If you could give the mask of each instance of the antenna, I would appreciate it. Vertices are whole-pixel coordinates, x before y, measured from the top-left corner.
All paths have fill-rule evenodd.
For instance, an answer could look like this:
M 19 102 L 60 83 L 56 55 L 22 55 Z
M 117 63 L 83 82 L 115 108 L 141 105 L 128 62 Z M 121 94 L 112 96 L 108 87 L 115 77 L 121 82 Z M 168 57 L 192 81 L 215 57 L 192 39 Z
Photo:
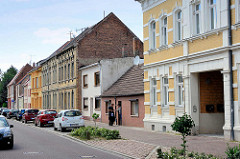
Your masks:
M 32 65 L 32 57 L 36 55 L 34 55 L 30 54 L 29 57 L 30 55 L 30 60 L 29 64 Z
M 70 41 L 72 38 L 73 33 L 71 29 L 69 32 L 70 33 L 66 33 L 70 35 Z

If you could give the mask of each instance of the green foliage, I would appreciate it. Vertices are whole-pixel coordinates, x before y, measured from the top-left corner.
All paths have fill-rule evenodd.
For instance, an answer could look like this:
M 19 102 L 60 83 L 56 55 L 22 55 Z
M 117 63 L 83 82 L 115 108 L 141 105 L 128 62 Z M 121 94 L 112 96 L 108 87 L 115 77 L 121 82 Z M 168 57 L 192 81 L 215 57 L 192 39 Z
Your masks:
M 8 107 L 7 106 L 7 103 L 3 103 L 2 106 L 4 108 Z
M 96 113 L 95 112 L 92 116 L 93 119 L 95 124 L 95 129 L 96 127 L 96 121 L 99 117 L 100 115 Z
M 17 73 L 17 69 L 12 66 L 6 71 L 7 72 L 1 73 L 0 86 L 0 106 L 7 101 L 7 86 L 9 83 L 13 78 L 16 74 Z
M 186 114 L 185 112 L 182 117 L 176 117 L 176 118 L 174 122 L 171 126 L 173 130 L 178 132 L 181 133 L 182 137 L 181 140 L 182 138 L 183 143 L 181 145 L 183 149 L 182 150 L 183 155 L 185 156 L 186 152 L 186 136 L 190 135 L 191 133 L 192 128 L 195 126 L 194 122 L 191 117 L 191 116 Z
M 182 154 L 182 149 L 179 149 L 181 150 L 175 148 L 174 146 L 173 148 L 171 148 L 170 152 L 164 152 L 160 149 L 162 148 L 157 149 L 157 157 L 161 159 L 182 159 L 186 157 Z M 211 154 L 207 155 L 203 153 L 199 154 L 200 153 L 188 152 L 187 155 L 188 158 L 197 159 L 216 159 L 219 157 L 214 156 Z
M 71 133 L 72 136 L 77 136 L 82 139 L 88 139 L 87 137 L 89 136 L 87 136 L 89 133 L 90 137 L 89 139 L 94 138 L 104 138 L 108 140 L 113 139 L 119 139 L 121 138 L 118 130 L 111 130 L 103 128 L 96 128 L 89 126 L 87 127 L 82 127 L 78 129 L 74 129 Z
M 229 159 L 233 159 L 240 158 L 240 143 L 239 146 L 229 147 L 229 144 L 227 150 L 224 152 L 227 154 L 227 158 Z

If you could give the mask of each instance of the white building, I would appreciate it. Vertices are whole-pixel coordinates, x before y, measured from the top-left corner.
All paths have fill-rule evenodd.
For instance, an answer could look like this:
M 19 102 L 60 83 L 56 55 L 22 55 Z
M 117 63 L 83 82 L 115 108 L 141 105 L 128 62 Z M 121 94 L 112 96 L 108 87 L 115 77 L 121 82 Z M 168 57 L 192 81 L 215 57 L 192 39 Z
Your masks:
M 79 69 L 81 71 L 82 81 L 81 89 L 82 97 L 82 110 L 83 116 L 91 118 L 92 114 L 96 113 L 101 115 L 101 99 L 98 97 L 105 91 L 124 74 L 130 68 L 135 64 L 133 63 L 139 62 L 139 57 L 124 57 L 126 58 L 105 59 L 91 65 L 86 66 Z

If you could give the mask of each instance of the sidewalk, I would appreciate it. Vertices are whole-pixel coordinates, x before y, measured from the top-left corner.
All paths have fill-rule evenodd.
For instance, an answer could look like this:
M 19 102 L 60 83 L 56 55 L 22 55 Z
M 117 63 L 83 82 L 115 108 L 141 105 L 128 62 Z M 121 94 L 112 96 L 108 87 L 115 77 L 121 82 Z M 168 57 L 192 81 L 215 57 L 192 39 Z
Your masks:
M 141 143 L 142 146 L 144 143 L 148 152 L 145 152 L 145 154 L 150 152 L 155 148 L 158 146 L 161 148 L 166 149 L 170 149 L 168 148 L 175 147 L 180 148 L 181 143 L 182 143 L 180 135 L 176 135 L 172 133 L 168 133 L 154 132 L 144 130 L 144 128 L 129 127 L 121 126 L 110 126 L 107 124 L 99 122 L 97 122 L 97 126 L 106 128 L 111 129 L 119 130 L 120 134 L 122 138 Z M 224 140 L 223 136 L 206 136 L 201 135 L 197 136 L 188 136 L 187 139 L 187 146 L 188 144 L 187 150 L 201 153 L 203 152 L 206 154 L 211 154 L 225 157 L 225 153 L 227 146 L 228 143 L 230 147 L 234 146 L 238 146 L 240 142 L 232 142 Z M 92 121 L 85 120 L 85 125 L 88 126 L 94 126 L 94 122 Z M 137 153 L 136 151 L 136 146 L 131 146 L 131 143 L 128 148 L 134 151 L 131 153 Z M 121 143 L 110 144 L 112 148 L 116 147 L 120 147 Z M 131 149 L 131 147 L 135 147 L 135 148 Z M 139 158 L 143 158 L 141 157 L 136 157 Z M 138 151 L 141 152 L 141 150 Z M 125 147 L 127 146 L 126 144 Z M 139 155 L 142 156 L 144 155 Z

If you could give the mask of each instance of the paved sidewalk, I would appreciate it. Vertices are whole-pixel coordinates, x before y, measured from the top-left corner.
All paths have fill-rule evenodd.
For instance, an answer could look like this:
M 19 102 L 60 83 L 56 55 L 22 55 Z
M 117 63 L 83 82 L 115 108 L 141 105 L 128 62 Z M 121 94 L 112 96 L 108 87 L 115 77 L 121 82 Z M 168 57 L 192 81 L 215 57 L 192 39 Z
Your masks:
M 176 135 L 172 133 L 167 133 L 155 132 L 147 131 L 142 128 L 129 127 L 121 126 L 110 126 L 107 124 L 99 122 L 97 122 L 97 126 L 106 128 L 119 130 L 121 137 L 127 139 L 144 143 L 148 145 L 148 153 L 150 153 L 152 149 L 150 145 L 157 146 L 158 146 L 164 149 L 168 149 L 172 147 L 175 147 L 180 148 L 181 142 L 181 137 L 180 135 Z M 239 142 L 232 142 L 224 140 L 223 136 L 206 136 L 200 135 L 198 136 L 188 136 L 187 139 L 188 150 L 191 151 L 202 153 L 203 152 L 207 154 L 212 154 L 225 157 L 225 152 L 227 147 L 227 143 L 230 146 L 234 146 L 239 145 Z M 94 122 L 92 121 L 85 120 L 85 125 L 88 126 L 94 126 Z M 116 143 L 117 144 L 111 144 L 111 148 L 117 147 L 121 146 L 120 145 Z M 134 148 L 132 153 L 137 153 Z M 131 151 L 130 148 L 129 151 Z

